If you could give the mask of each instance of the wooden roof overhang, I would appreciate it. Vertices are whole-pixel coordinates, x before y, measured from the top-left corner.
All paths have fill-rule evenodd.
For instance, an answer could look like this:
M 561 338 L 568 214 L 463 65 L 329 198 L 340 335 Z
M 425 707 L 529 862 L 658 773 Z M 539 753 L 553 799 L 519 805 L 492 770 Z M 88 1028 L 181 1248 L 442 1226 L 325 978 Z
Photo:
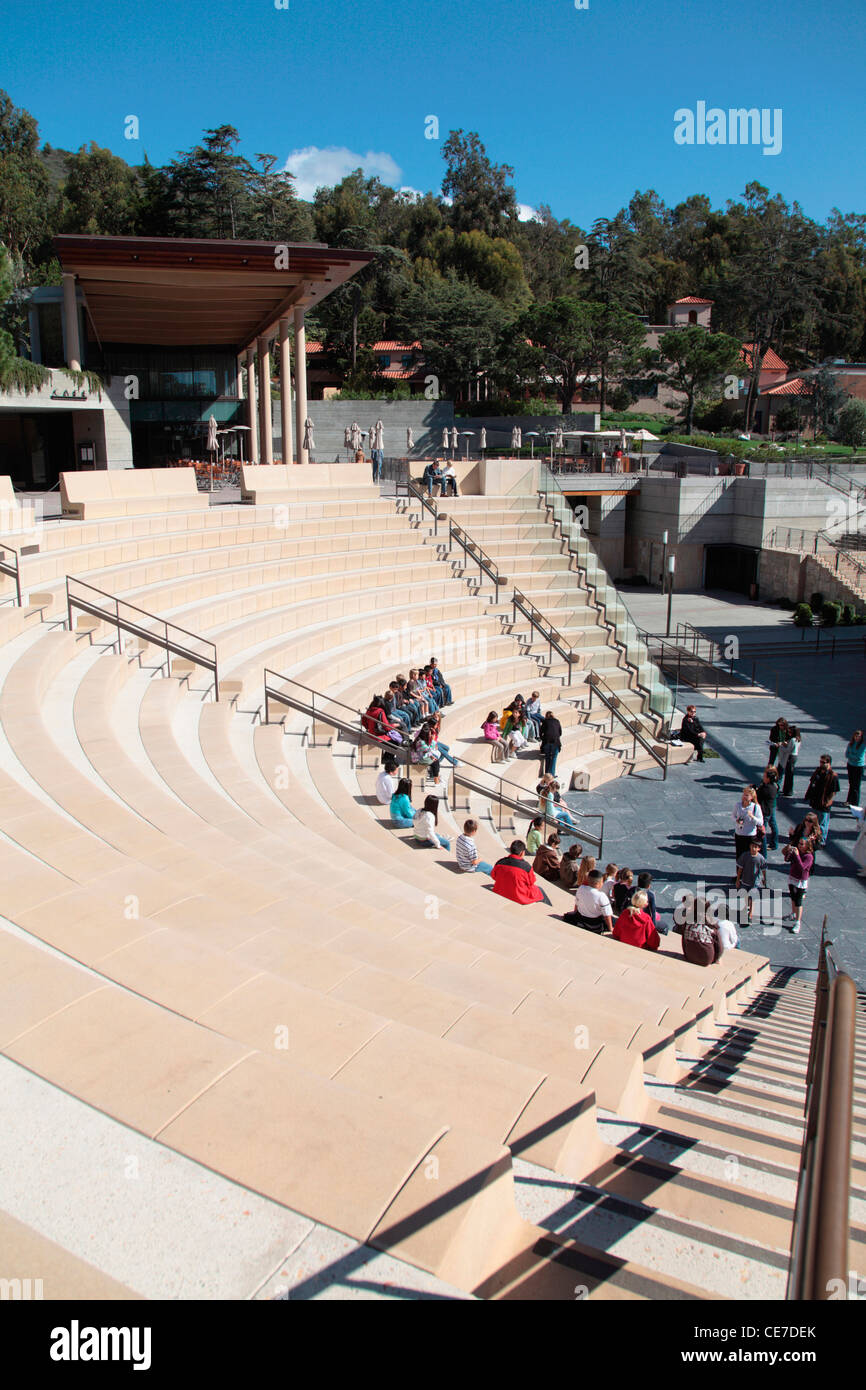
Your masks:
M 375 258 L 373 252 L 328 247 L 324 244 L 139 237 L 111 237 L 64 234 L 53 239 L 63 270 L 74 274 L 83 292 L 90 319 L 100 342 L 165 346 L 224 346 L 240 351 L 253 345 L 257 336 L 268 332 L 297 306 L 308 310 Z

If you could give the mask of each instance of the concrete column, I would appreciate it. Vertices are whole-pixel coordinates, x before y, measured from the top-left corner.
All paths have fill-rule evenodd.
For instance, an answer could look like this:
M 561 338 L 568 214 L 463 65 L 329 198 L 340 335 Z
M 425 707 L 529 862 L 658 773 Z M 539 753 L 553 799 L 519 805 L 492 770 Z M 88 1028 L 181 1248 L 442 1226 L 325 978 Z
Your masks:
M 75 276 L 71 273 L 62 273 L 64 336 L 67 366 L 74 371 L 81 371 L 81 354 Z
M 281 408 L 282 459 L 284 464 L 290 466 L 293 462 L 292 397 L 291 371 L 289 338 L 290 322 L 288 318 L 281 318 L 279 326 Z
M 252 349 L 248 349 L 246 355 L 247 393 L 247 423 L 249 427 L 248 442 L 248 456 L 251 462 L 255 464 L 259 462 L 259 451 L 256 400 L 254 353 Z
M 261 464 L 273 465 L 272 410 L 270 374 L 270 345 L 267 337 L 261 336 L 257 339 L 261 456 Z
M 307 395 L 307 373 L 304 310 L 298 307 L 293 312 L 295 335 L 296 414 L 297 459 L 300 464 L 309 464 L 309 452 L 303 447 L 304 431 L 304 423 L 307 417 L 308 408 Z

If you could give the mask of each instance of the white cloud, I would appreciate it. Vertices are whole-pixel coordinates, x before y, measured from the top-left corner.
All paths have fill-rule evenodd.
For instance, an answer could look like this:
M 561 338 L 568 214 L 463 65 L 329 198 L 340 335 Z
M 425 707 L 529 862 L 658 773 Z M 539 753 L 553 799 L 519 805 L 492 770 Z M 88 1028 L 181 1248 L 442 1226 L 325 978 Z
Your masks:
M 540 220 L 537 211 L 530 205 L 518 203 L 518 219 L 523 222 Z
M 290 152 L 284 166 L 294 177 L 297 196 L 305 200 L 312 200 L 317 187 L 333 187 L 355 169 L 361 167 L 366 177 L 377 177 L 387 184 L 395 186 L 399 184 L 401 170 L 391 155 L 386 152 L 369 151 L 365 154 L 357 153 L 345 147 L 323 147 L 310 146 Z

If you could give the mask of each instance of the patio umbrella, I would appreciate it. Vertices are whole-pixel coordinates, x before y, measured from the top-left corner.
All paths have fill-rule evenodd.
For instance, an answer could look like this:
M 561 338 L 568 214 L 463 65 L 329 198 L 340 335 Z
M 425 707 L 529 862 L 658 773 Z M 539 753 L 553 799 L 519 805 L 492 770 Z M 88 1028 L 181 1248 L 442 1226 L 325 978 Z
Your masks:
M 374 428 L 374 436 L 371 442 L 371 448 L 375 447 L 377 450 L 382 451 L 384 447 L 384 429 L 383 420 L 378 419 Z
M 482 427 L 480 434 L 480 449 L 485 450 L 487 446 L 487 437 L 486 428 Z
M 474 437 L 475 431 L 463 431 L 463 434 L 466 441 L 466 449 L 465 456 L 467 460 L 469 456 L 469 438 Z
M 531 457 L 534 458 L 534 439 L 540 436 L 539 432 L 533 430 L 531 431 L 527 431 L 526 437 L 531 439 Z
M 206 451 L 214 455 L 217 453 L 217 423 L 215 418 L 212 413 L 208 420 Z M 212 456 L 210 466 L 210 490 L 213 491 L 214 481 L 214 460 Z
M 314 450 L 313 423 L 311 417 L 306 417 L 304 425 L 303 448 L 309 453 Z
M 522 446 L 522 436 L 520 427 L 516 426 L 512 428 L 511 441 L 511 445 L 512 449 L 520 449 Z
M 344 430 L 344 447 L 349 453 L 352 447 L 351 434 L 351 427 L 347 424 Z
M 450 432 L 447 426 L 443 430 L 443 437 L 442 444 L 443 450 L 447 451 L 450 447 Z
M 411 452 L 414 447 L 414 441 L 412 428 L 407 426 L 406 439 L 407 453 Z
M 350 427 L 349 433 L 350 437 L 350 446 L 353 451 L 357 451 L 361 443 L 361 430 L 357 421 L 353 421 Z
M 562 427 L 557 427 L 554 433 L 554 448 L 558 451 L 564 450 L 564 439 Z
M 453 451 L 459 451 L 459 432 L 455 424 L 452 433 L 452 440 L 451 447 Z

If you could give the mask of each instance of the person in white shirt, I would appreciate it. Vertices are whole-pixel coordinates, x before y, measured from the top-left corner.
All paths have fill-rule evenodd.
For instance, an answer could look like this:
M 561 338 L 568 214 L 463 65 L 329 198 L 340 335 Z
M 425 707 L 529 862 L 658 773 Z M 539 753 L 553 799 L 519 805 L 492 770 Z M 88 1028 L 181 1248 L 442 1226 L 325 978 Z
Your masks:
M 414 813 L 413 824 L 415 839 L 428 846 L 450 850 L 450 840 L 445 837 L 439 835 L 436 828 L 438 819 L 438 811 L 440 804 L 440 799 L 434 796 L 426 796 L 423 808 Z
M 479 857 L 473 837 L 478 829 L 478 822 L 473 819 L 469 819 L 464 822 L 463 832 L 456 840 L 456 857 L 458 868 L 462 873 L 477 872 L 492 874 L 492 866 Z
M 376 781 L 376 796 L 379 803 L 385 805 L 390 804 L 391 798 L 397 790 L 398 781 L 397 774 L 397 761 L 392 757 L 386 757 L 383 761 L 383 765 Z
M 723 950 L 735 949 L 739 943 L 739 937 L 734 923 L 727 919 L 722 919 L 717 924 L 719 936 Z
M 564 919 L 574 925 L 598 932 L 604 931 L 611 932 L 613 927 L 613 920 L 610 900 L 602 890 L 603 876 L 599 870 L 593 870 L 589 875 L 586 883 L 577 889 L 575 896 L 575 906 L 572 912 L 564 914 Z
M 743 791 L 741 801 L 734 809 L 733 816 L 735 827 L 735 856 L 737 860 L 748 851 L 750 842 L 757 837 L 760 843 L 763 833 L 764 820 L 763 813 L 757 802 L 757 794 L 754 786 L 746 786 Z

